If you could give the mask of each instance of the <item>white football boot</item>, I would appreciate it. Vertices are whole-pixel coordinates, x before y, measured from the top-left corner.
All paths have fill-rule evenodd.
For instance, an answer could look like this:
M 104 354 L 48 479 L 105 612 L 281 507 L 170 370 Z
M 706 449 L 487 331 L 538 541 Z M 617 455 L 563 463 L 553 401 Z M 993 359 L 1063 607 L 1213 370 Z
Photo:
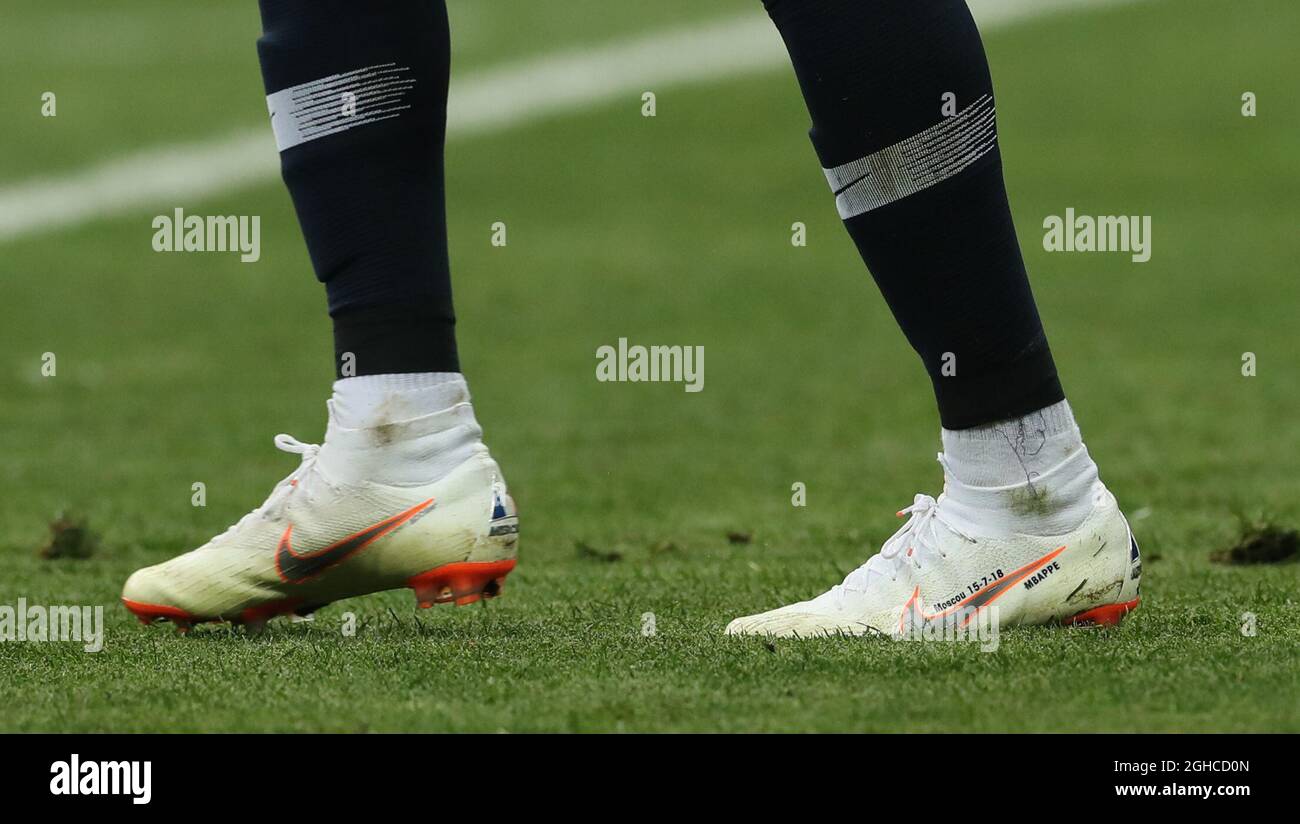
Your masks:
M 726 629 L 727 634 L 801 637 L 875 634 L 904 638 L 939 621 L 963 627 L 983 611 L 1000 626 L 1059 624 L 1113 625 L 1138 606 L 1141 568 L 1138 546 L 1113 496 L 1097 478 L 1093 470 L 1056 489 L 1051 474 L 1035 480 L 1034 486 L 996 489 L 961 488 L 959 504 L 952 493 L 957 482 L 948 476 L 945 494 L 937 499 L 917 494 L 912 505 L 897 514 L 911 516 L 907 523 L 885 542 L 880 552 L 847 576 L 843 583 L 816 598 L 732 621 Z M 1024 534 L 1006 526 L 1024 520 L 998 517 L 997 512 L 1050 513 L 1054 498 L 1074 500 L 1074 527 L 1058 534 Z M 1072 460 L 1088 460 L 1083 449 Z
M 302 455 L 301 466 L 276 486 L 264 504 L 200 548 L 133 574 L 125 584 L 122 601 L 145 623 L 165 618 L 185 628 L 194 623 L 220 620 L 256 624 L 286 613 L 306 614 L 335 600 L 409 586 L 422 607 L 444 602 L 466 604 L 497 595 L 517 559 L 518 515 L 498 466 L 480 440 L 468 403 L 421 418 L 364 429 L 343 429 L 331 421 L 324 445 L 304 444 L 284 434 L 274 438 L 278 449 Z M 394 461 L 423 467 L 440 466 L 436 482 L 393 485 L 371 482 L 377 463 Z

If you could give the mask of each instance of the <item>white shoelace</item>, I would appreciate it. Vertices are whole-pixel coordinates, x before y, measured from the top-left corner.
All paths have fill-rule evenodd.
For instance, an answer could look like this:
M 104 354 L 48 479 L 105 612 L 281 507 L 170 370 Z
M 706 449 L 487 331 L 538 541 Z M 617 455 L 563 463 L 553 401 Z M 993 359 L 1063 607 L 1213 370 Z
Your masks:
M 873 574 L 894 579 L 903 563 L 910 562 L 921 570 L 920 555 L 937 553 L 942 559 L 947 557 L 940 547 L 940 536 L 937 529 L 941 527 L 971 543 L 977 540 L 955 525 L 950 519 L 945 517 L 936 499 L 926 494 L 916 494 L 911 505 L 897 512 L 898 517 L 911 516 L 906 523 L 883 544 L 881 551 L 847 576 L 839 588 L 846 591 L 865 592 Z
M 282 451 L 293 454 L 299 454 L 303 456 L 301 465 L 288 479 L 293 479 L 302 474 L 304 469 L 310 468 L 310 464 L 314 463 L 320 449 L 320 445 L 301 442 L 291 435 L 281 433 L 276 435 L 273 442 L 276 447 Z
M 274 445 L 281 451 L 302 456 L 301 463 L 292 473 L 277 483 L 264 503 L 247 514 L 221 534 L 213 538 L 211 543 L 218 542 L 239 530 L 255 518 L 270 517 L 277 513 L 287 497 L 288 491 L 293 489 L 297 482 L 308 475 L 315 464 L 320 448 L 318 444 L 303 443 L 289 434 L 280 433 L 275 436 Z

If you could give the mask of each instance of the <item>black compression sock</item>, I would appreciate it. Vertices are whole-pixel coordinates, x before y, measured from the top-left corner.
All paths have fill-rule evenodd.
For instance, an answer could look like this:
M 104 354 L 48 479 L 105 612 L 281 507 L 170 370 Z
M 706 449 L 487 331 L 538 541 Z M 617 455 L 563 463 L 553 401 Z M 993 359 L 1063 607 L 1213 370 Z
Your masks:
M 1029 285 L 1005 193 L 996 132 L 992 86 L 980 37 L 964 0 L 763 0 L 787 46 L 812 119 L 811 137 L 847 228 L 907 338 L 922 359 L 932 379 L 944 428 L 961 429 L 1019 416 L 1064 399 Z
M 285 181 L 291 193 L 317 277 L 326 284 L 330 313 L 335 323 L 336 368 L 340 376 L 404 372 L 459 372 L 447 250 L 443 168 L 450 42 L 445 0 L 260 0 L 264 32 L 257 44 Z

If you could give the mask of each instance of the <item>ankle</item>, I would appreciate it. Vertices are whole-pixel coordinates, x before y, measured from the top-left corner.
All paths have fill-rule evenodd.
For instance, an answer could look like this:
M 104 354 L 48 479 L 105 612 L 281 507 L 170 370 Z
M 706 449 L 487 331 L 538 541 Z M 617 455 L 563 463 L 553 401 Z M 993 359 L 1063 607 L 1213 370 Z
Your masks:
M 403 409 L 396 420 L 386 420 L 387 414 L 370 415 L 365 421 L 371 425 L 352 427 L 343 425 L 334 402 L 330 402 L 330 420 L 318 460 L 327 475 L 345 482 L 367 481 L 389 485 L 429 484 L 440 480 L 476 454 L 487 451 L 482 442 L 482 432 L 466 393 L 459 394 L 464 399 L 449 406 L 417 417 L 404 417 L 411 407 L 398 404 L 385 407 L 390 410 Z
M 460 372 L 413 373 L 376 374 L 338 379 L 334 384 L 330 404 L 332 421 L 346 429 L 361 429 L 377 427 L 423 417 L 469 402 L 470 398 L 466 381 Z
M 1017 418 L 959 430 L 942 429 L 945 465 L 951 474 L 964 484 L 975 487 L 999 487 L 1030 483 L 1066 460 L 1083 447 L 1080 432 L 1067 400 L 1062 401 Z
M 985 530 L 1042 535 L 1064 534 L 1076 528 L 1094 508 L 1099 483 L 1097 469 L 1082 441 L 1069 404 L 1065 400 L 1022 417 L 964 430 L 942 430 L 944 453 L 939 457 L 945 469 L 945 506 L 952 514 Z

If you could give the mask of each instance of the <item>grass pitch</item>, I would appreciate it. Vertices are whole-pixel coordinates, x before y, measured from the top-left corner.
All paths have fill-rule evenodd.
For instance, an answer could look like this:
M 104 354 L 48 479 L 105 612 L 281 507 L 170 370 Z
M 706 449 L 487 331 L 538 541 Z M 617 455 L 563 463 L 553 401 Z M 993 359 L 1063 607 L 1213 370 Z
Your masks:
M 0 324 L 0 604 L 106 604 L 106 649 L 87 655 L 75 644 L 0 643 L 0 729 L 25 731 L 790 730 L 1300 730 L 1298 565 L 1228 567 L 1208 560 L 1237 533 L 1239 514 L 1299 524 L 1294 458 L 1300 439 L 1295 322 L 1300 112 L 1292 103 L 1300 6 L 1286 0 L 1167 0 L 1051 18 L 988 35 L 1009 186 L 1036 293 L 1068 392 L 1102 474 L 1131 515 L 1146 558 L 1142 608 L 1115 631 L 1008 630 L 995 654 L 968 645 L 896 643 L 875 639 L 762 642 L 721 637 L 728 618 L 816 594 L 874 553 L 915 491 L 938 492 L 937 418 L 927 382 L 842 230 L 804 132 L 808 120 L 789 70 L 659 92 L 657 118 L 641 118 L 638 98 L 449 146 L 449 208 L 463 357 L 481 422 L 522 508 L 522 564 L 490 607 L 416 611 L 410 592 L 385 593 L 326 608 L 312 624 L 275 624 L 261 636 L 205 626 L 186 636 L 137 624 L 116 601 L 128 573 L 201 543 L 251 509 L 295 463 L 269 443 L 279 430 L 319 439 L 332 367 L 323 291 L 314 281 L 287 195 L 279 183 L 5 243 Z M 0 153 L 0 185 L 170 140 L 197 138 L 264 121 L 253 2 L 209 3 L 199 10 L 140 0 L 115 5 L 16 3 L 0 36 L 7 151 Z M 562 19 L 522 0 L 453 4 L 458 70 L 751 7 L 757 3 L 566 4 Z M 153 253 L 149 219 L 179 205 L 196 214 L 261 214 L 263 259 Z M 1152 215 L 1153 259 L 1136 265 L 1123 255 L 1044 253 L 1041 220 L 1071 207 L 1083 213 Z M 595 382 L 595 349 L 618 340 L 706 347 L 706 388 Z M 89 560 L 38 558 L 49 522 L 65 508 L 84 515 L 103 541 Z M 59 92 L 58 119 L 38 119 L 40 91 Z M 491 223 L 509 224 L 509 246 L 489 245 Z M 790 246 L 791 222 L 807 223 L 809 246 Z M 43 352 L 57 353 L 57 377 L 39 376 Z M 1259 117 L 1240 116 L 1245 91 L 1258 95 Z M 807 507 L 791 507 L 792 483 L 807 484 Z M 190 506 L 194 482 L 207 484 L 207 507 Z M 1258 376 L 1241 376 L 1244 352 L 1256 353 Z M 339 632 L 347 611 L 359 621 L 355 638 Z M 656 635 L 642 635 L 643 614 L 655 614 Z

